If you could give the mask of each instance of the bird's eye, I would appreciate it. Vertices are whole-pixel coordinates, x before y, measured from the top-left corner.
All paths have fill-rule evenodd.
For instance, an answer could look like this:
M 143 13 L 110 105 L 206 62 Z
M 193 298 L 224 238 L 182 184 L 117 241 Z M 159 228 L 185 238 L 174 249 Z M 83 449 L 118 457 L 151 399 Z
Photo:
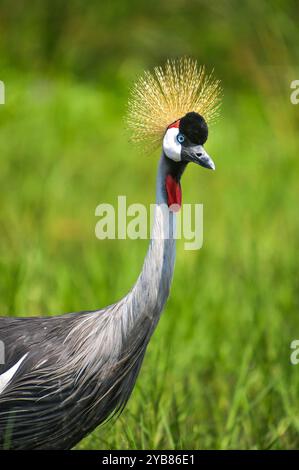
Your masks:
M 185 136 L 181 133 L 180 132 L 177 136 L 177 140 L 181 145 L 185 140 Z

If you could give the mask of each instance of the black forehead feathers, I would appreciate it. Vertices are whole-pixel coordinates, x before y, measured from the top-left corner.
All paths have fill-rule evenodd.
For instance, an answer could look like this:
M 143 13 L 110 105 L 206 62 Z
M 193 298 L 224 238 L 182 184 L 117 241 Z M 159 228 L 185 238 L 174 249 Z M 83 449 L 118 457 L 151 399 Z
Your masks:
M 195 112 L 188 112 L 184 117 L 180 119 L 179 131 L 185 135 L 192 143 L 197 144 L 203 145 L 206 141 L 208 137 L 208 127 L 206 122 L 203 117 L 199 114 Z

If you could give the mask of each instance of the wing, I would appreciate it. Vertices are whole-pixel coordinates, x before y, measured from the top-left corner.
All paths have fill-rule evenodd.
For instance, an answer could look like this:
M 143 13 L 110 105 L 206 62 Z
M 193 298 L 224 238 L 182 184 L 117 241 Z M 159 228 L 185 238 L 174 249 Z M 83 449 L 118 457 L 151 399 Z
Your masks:
M 1 377 L 4 387 L 0 395 L 0 448 L 19 449 L 67 449 L 72 447 L 83 437 L 115 413 L 121 412 L 131 393 L 141 365 L 152 327 L 151 318 L 141 319 L 143 328 L 137 327 L 138 334 L 134 331 L 122 341 L 123 322 L 122 302 L 99 311 L 64 315 L 59 317 L 6 319 L 0 318 L 0 336 L 4 337 L 7 348 L 6 359 Z
M 54 317 L 28 317 L 24 318 L 6 317 L 0 317 L 0 343 L 1 347 L 0 354 L 0 376 L 13 367 L 20 359 L 26 355 L 26 360 L 23 365 L 31 368 L 36 360 L 40 359 L 41 355 L 46 356 L 47 352 L 53 354 L 58 345 L 62 343 L 72 328 L 79 315 L 81 317 L 92 312 L 77 312 Z
M 14 318 L 0 317 L 0 340 L 3 347 L 2 363 L 0 367 L 0 448 L 5 448 L 7 437 L 13 428 L 13 441 L 10 441 L 9 448 L 24 448 L 28 445 L 34 447 L 37 436 L 45 434 L 49 439 L 49 422 L 51 422 L 51 413 L 55 418 L 56 429 L 61 429 L 64 417 L 60 410 L 61 404 L 73 391 L 75 384 L 74 380 L 70 381 L 69 387 L 61 387 L 60 381 L 55 372 L 58 367 L 58 362 L 65 361 L 65 368 L 68 369 L 68 361 L 72 353 L 64 342 L 72 329 L 78 322 L 84 320 L 85 315 L 93 312 L 78 312 L 55 317 L 43 317 Z M 47 423 L 42 415 L 46 414 L 48 418 Z

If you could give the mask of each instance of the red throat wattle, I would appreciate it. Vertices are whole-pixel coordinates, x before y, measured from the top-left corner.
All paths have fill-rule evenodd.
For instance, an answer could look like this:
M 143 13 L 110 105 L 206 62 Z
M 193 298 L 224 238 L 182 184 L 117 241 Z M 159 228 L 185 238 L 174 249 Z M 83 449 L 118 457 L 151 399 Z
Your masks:
M 167 200 L 168 206 L 173 212 L 177 212 L 180 210 L 181 206 L 182 198 L 182 194 L 180 182 L 179 182 L 171 175 L 169 174 L 166 176 L 165 183 L 167 195 Z

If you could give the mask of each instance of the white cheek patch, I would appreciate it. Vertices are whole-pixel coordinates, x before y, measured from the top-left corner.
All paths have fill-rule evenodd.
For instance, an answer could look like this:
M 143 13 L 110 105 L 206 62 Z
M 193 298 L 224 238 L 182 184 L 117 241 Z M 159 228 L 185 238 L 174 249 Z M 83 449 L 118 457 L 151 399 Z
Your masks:
M 177 136 L 179 132 L 179 128 L 171 128 L 167 130 L 163 140 L 163 149 L 167 157 L 177 162 L 182 160 L 181 159 L 181 145 L 177 140 Z

